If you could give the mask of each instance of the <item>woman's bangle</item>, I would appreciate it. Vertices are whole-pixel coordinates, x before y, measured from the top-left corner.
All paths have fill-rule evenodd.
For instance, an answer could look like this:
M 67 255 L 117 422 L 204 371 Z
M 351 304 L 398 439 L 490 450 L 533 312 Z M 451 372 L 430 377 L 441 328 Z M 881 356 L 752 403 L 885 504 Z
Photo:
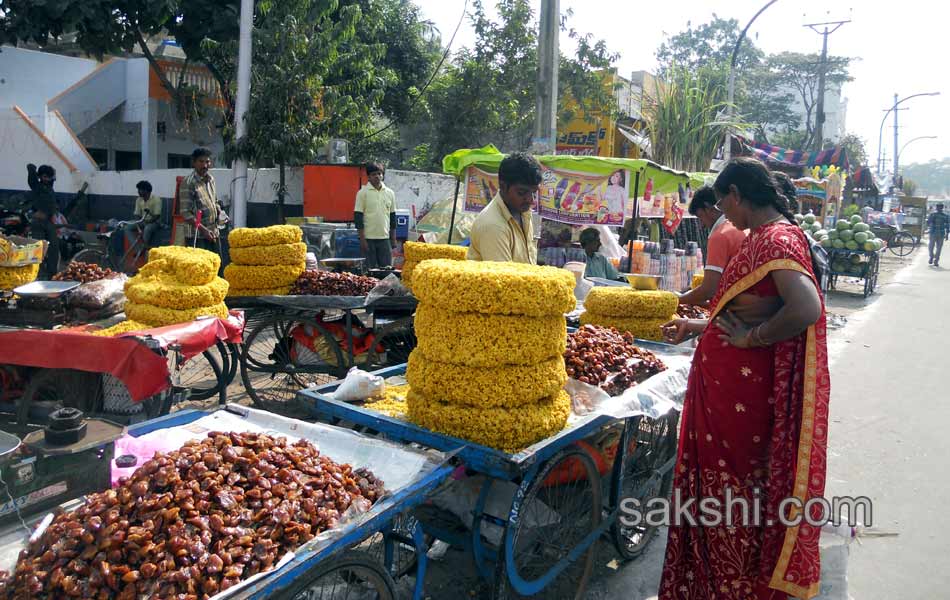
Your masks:
M 761 328 L 763 324 L 759 324 L 752 330 L 754 339 L 758 346 L 763 347 L 768 345 L 764 340 L 761 335 Z

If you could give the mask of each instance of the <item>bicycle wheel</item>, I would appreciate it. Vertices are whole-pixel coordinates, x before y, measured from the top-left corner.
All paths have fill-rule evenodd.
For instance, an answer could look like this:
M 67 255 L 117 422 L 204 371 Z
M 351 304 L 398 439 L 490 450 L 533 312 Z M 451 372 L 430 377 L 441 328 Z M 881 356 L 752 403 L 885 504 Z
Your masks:
M 918 242 L 912 235 L 906 232 L 901 231 L 895 233 L 894 236 L 888 245 L 892 253 L 903 258 L 911 254 L 917 248 Z
M 367 369 L 381 368 L 406 363 L 411 352 L 416 346 L 417 342 L 413 326 L 413 316 L 408 316 L 393 320 L 389 320 L 374 327 L 374 333 L 376 337 L 376 343 L 369 353 Z
M 227 396 L 224 381 L 224 373 L 221 363 L 214 350 L 209 349 L 177 365 L 179 380 L 179 386 L 189 390 L 189 400 L 207 400 L 217 397 L 219 405 L 225 405 Z
M 104 268 L 112 268 L 111 259 L 105 252 L 96 248 L 88 248 L 80 251 L 72 258 L 70 262 L 79 262 L 97 265 Z
M 340 557 L 327 560 L 312 570 L 295 579 L 287 589 L 279 594 L 280 598 L 287 600 L 396 600 L 395 582 L 379 563 L 362 553 L 350 551 Z
M 597 543 L 596 539 L 570 563 L 568 558 L 600 525 L 603 507 L 601 478 L 592 457 L 578 447 L 570 447 L 558 453 L 543 465 L 533 479 L 522 482 L 511 509 L 496 567 L 494 599 L 499 600 L 522 598 L 554 598 L 565 600 L 584 598 L 588 581 L 592 573 Z M 579 477 L 561 485 L 546 485 L 550 473 L 564 469 L 579 473 Z M 539 582 L 556 567 L 565 567 L 544 586 Z M 523 595 L 517 588 L 531 592 Z
M 394 517 L 390 534 L 392 541 L 392 564 L 389 570 L 394 579 L 398 579 L 415 571 L 418 559 L 415 546 L 412 542 L 412 534 L 419 521 L 410 513 L 405 513 Z M 380 564 L 384 564 L 385 550 L 385 536 L 381 533 L 377 533 L 360 544 L 359 549 Z M 423 534 L 424 540 L 427 547 L 431 545 L 434 540 L 433 536 L 429 534 Z
M 656 420 L 640 417 L 637 428 L 624 456 L 621 479 L 621 499 L 636 498 L 641 510 L 645 510 L 653 499 L 668 497 L 671 488 L 673 468 L 662 469 L 676 451 L 676 437 L 675 428 L 667 417 Z M 618 516 L 611 529 L 611 536 L 618 551 L 622 558 L 629 561 L 643 554 L 656 534 L 657 527 L 646 522 L 628 526 L 621 522 Z
M 318 385 L 342 377 L 345 371 L 343 354 L 335 338 L 314 320 L 299 316 L 270 313 L 262 316 L 249 327 L 241 357 L 241 375 L 245 388 L 253 403 L 260 408 L 282 413 L 301 412 L 295 409 L 294 401 L 298 391 L 312 384 Z M 322 355 L 302 348 L 291 336 L 298 326 L 314 334 L 320 343 Z

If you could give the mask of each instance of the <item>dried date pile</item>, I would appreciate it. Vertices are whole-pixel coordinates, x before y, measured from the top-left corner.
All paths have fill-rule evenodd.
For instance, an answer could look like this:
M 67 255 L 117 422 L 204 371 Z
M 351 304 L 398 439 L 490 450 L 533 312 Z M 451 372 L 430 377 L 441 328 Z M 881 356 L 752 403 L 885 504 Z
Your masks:
M 110 269 L 101 267 L 97 265 L 83 262 L 70 262 L 67 268 L 53 276 L 51 280 L 58 281 L 74 281 L 82 283 L 87 283 L 101 280 L 115 275 L 115 272 Z
M 635 345 L 633 336 L 628 332 L 620 333 L 616 329 L 590 325 L 585 325 L 568 336 L 567 348 L 564 356 L 568 376 L 586 384 L 598 386 L 610 395 L 616 395 L 656 374 L 667 369 L 662 361 L 654 354 Z
M 383 494 L 383 484 L 368 471 L 333 462 L 305 440 L 290 444 L 286 439 L 257 434 L 213 432 L 200 441 L 189 442 L 178 451 L 157 454 L 115 488 L 89 496 L 85 504 L 74 511 L 59 514 L 39 539 L 21 553 L 15 571 L 0 578 L 0 599 L 41 598 L 85 598 L 134 600 L 141 597 L 203 600 L 255 574 L 273 568 L 282 555 L 337 524 L 343 513 L 353 505 L 365 510 Z
M 691 305 L 680 304 L 677 309 L 677 316 L 681 318 L 692 319 L 708 319 L 710 315 L 710 311 L 702 307 Z
M 290 295 L 339 296 L 365 296 L 377 285 L 378 280 L 371 277 L 360 276 L 344 272 L 333 272 L 317 270 L 308 270 L 301 274 L 290 291 Z

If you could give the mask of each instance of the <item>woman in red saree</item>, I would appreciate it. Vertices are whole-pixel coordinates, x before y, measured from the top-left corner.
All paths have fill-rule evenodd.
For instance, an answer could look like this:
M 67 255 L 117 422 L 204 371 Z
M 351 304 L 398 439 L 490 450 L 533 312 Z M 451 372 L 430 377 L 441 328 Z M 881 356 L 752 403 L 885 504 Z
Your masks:
M 754 509 L 756 498 L 761 506 L 760 522 L 742 522 L 740 509 L 730 511 L 736 519 L 732 524 L 675 523 L 670 527 L 659 600 L 785 600 L 790 597 L 806 600 L 818 594 L 820 573 L 819 546 L 821 506 L 810 507 L 811 522 L 788 527 L 779 520 L 780 505 L 786 518 L 802 517 L 802 511 L 782 504 L 783 499 L 796 498 L 799 506 L 824 494 L 830 377 L 828 372 L 824 305 L 813 270 L 808 240 L 795 224 L 765 165 L 753 159 L 741 158 L 729 162 L 714 184 L 719 206 L 737 228 L 751 231 L 736 257 L 729 262 L 712 303 L 714 311 L 709 321 L 676 321 L 672 332 L 681 337 L 690 330 L 703 332 L 694 357 L 683 412 L 674 482 L 674 500 L 697 499 L 687 512 L 698 520 L 701 515 L 698 500 L 711 497 L 725 503 L 727 490 Z

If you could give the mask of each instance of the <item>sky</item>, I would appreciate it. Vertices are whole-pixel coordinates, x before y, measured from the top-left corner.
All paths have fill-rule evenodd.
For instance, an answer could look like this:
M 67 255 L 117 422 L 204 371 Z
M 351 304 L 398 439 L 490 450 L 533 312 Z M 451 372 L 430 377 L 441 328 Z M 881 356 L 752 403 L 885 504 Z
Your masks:
M 811 23 L 852 19 L 828 38 L 828 54 L 861 58 L 850 68 L 854 80 L 844 86 L 843 94 L 848 100 L 846 130 L 863 138 L 872 164 L 876 161 L 881 124 L 885 111 L 893 105 L 895 92 L 900 99 L 920 93 L 941 91 L 941 96 L 913 98 L 901 104 L 899 113 L 898 148 L 901 165 L 950 157 L 950 76 L 947 26 L 950 4 L 923 0 L 904 0 L 898 3 L 867 0 L 848 6 L 814 0 L 778 0 L 755 21 L 748 35 L 766 53 L 788 51 L 820 53 L 823 37 L 802 25 Z M 561 13 L 573 9 L 570 26 L 605 40 L 609 48 L 621 55 L 616 65 L 621 75 L 640 70 L 655 71 L 655 50 L 668 36 L 712 19 L 713 13 L 722 18 L 736 18 L 743 27 L 764 4 L 766 0 L 733 0 L 729 1 L 673 0 L 669 2 L 643 3 L 626 0 L 560 0 Z M 416 0 L 425 18 L 434 22 L 447 44 L 461 17 L 465 0 Z M 453 49 L 472 44 L 475 35 L 466 17 L 455 40 Z M 892 112 L 883 128 L 884 150 L 889 161 L 894 151 Z M 562 35 L 562 52 L 572 51 Z M 937 139 L 922 139 L 904 144 L 920 136 L 937 136 Z M 541 0 L 531 0 L 537 12 Z M 486 7 L 492 5 L 494 0 L 485 0 Z

